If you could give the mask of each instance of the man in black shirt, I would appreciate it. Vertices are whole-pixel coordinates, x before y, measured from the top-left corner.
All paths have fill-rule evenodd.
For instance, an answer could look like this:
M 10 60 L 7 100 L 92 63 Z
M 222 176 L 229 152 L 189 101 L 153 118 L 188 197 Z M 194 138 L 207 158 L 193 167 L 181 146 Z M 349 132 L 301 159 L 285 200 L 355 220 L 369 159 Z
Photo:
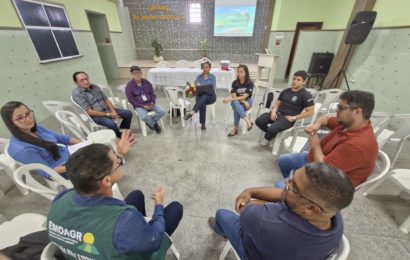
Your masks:
M 292 87 L 283 90 L 279 96 L 271 111 L 263 114 L 256 119 L 255 123 L 261 130 L 265 132 L 265 143 L 268 144 L 278 133 L 287 129 L 293 126 L 297 120 L 313 115 L 314 111 L 314 104 L 312 95 L 302 87 L 307 77 L 307 73 L 304 71 L 296 71 L 293 76 Z

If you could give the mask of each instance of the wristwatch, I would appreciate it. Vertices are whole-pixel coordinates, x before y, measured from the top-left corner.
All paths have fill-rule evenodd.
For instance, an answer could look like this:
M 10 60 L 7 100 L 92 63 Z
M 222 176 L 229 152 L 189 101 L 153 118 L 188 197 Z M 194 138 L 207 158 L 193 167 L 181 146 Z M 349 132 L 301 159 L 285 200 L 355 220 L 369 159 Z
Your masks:
M 106 113 L 106 117 L 111 117 L 110 113 Z

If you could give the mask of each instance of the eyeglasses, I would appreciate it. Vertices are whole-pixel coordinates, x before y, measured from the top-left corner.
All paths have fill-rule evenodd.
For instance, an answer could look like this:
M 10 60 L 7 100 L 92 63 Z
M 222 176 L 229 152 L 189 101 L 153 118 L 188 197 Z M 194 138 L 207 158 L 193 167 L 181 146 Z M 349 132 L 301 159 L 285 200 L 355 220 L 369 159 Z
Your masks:
M 124 161 L 122 157 L 117 155 L 116 156 L 117 160 L 116 161 L 117 165 L 115 166 L 111 172 L 112 173 L 124 164 Z
M 17 117 L 18 118 L 12 119 L 12 121 L 16 121 L 20 123 L 24 123 L 27 119 L 28 118 L 32 119 L 34 114 L 34 111 L 32 110 L 28 110 L 28 111 L 24 113 L 25 114 Z
M 321 211 L 326 212 L 322 207 L 313 201 L 309 199 L 300 193 L 297 188 L 296 184 L 293 179 L 294 175 L 294 171 L 291 171 L 285 187 L 285 195 L 283 199 L 283 201 L 286 201 L 288 192 L 289 191 L 293 192 L 297 196 L 302 198 L 317 206 Z
M 122 157 L 117 155 L 116 156 L 116 166 L 114 166 L 110 173 L 102 176 L 102 177 L 97 178 L 96 181 L 100 181 L 101 180 L 105 177 L 113 173 L 114 172 L 120 167 L 124 164 L 124 161 Z

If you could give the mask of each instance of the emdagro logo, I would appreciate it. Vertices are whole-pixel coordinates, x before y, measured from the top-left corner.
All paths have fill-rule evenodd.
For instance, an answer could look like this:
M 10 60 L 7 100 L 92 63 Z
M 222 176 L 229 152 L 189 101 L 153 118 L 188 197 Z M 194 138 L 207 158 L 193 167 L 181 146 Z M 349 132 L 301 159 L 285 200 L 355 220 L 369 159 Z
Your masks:
M 77 248 L 88 253 L 96 255 L 99 255 L 99 251 L 97 249 L 93 244 L 94 244 L 94 236 L 92 233 L 86 232 L 88 233 L 85 233 L 82 239 L 83 243 L 84 244 L 79 245 Z

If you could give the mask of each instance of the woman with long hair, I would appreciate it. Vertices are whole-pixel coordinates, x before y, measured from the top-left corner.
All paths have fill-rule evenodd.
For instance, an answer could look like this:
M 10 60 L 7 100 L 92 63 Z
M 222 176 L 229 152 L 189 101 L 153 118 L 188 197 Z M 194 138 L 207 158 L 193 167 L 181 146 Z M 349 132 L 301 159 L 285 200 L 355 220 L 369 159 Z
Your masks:
M 35 163 L 41 163 L 53 169 L 60 174 L 67 172 L 64 166 L 70 155 L 66 145 L 78 144 L 81 140 L 53 132 L 37 124 L 34 117 L 34 111 L 29 109 L 24 103 L 17 101 L 10 101 L 1 108 L 1 115 L 4 122 L 12 135 L 9 145 L 8 152 L 13 159 L 24 164 Z M 47 173 L 39 172 L 42 176 Z
M 239 65 L 237 69 L 237 79 L 232 83 L 231 96 L 222 101 L 226 104 L 230 102 L 234 113 L 234 127 L 228 135 L 228 137 L 235 136 L 238 132 L 238 127 L 241 118 L 245 121 L 248 131 L 252 129 L 253 123 L 247 118 L 246 113 L 252 106 L 252 96 L 254 85 L 252 81 L 249 76 L 249 70 L 247 65 Z

